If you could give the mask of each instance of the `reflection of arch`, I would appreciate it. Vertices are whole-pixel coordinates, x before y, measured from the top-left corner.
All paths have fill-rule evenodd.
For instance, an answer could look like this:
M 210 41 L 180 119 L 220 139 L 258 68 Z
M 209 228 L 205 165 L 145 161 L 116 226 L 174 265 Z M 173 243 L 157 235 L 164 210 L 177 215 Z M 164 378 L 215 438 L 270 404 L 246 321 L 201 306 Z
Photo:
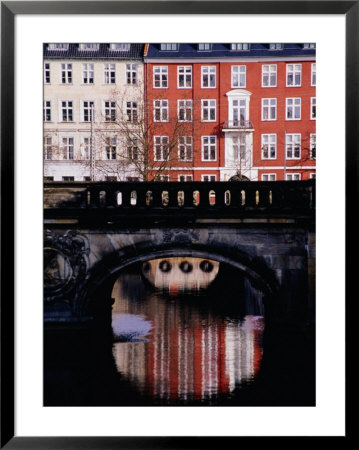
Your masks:
M 263 292 L 265 301 L 274 298 L 278 290 L 278 283 L 275 274 L 265 263 L 263 259 L 254 259 L 237 249 L 226 249 L 222 245 L 217 247 L 206 244 L 192 244 L 190 249 L 181 243 L 169 245 L 158 245 L 155 250 L 152 242 L 145 242 L 137 245 L 135 249 L 131 247 L 127 247 L 109 255 L 96 264 L 90 273 L 86 284 L 82 290 L 81 294 L 76 303 L 75 308 L 76 312 L 81 315 L 96 315 L 101 309 L 106 307 L 106 299 L 110 298 L 113 286 L 121 270 L 133 264 L 145 262 L 152 259 L 171 257 L 192 257 L 209 259 L 228 264 L 242 271 L 255 287 Z

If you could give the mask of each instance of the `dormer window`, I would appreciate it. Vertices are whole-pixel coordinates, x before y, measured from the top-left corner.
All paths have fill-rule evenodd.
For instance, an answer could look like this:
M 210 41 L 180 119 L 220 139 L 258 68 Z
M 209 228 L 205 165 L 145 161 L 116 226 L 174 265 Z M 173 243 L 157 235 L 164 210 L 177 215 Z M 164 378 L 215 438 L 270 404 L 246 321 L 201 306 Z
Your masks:
M 81 43 L 83 44 L 79 44 L 79 49 L 82 50 L 88 51 L 92 50 L 92 51 L 100 49 L 99 48 L 99 44 L 91 43 Z
M 128 43 L 112 43 L 110 44 L 110 48 L 111 50 L 122 51 L 129 51 L 130 49 L 130 44 Z
M 232 43 L 231 46 L 231 50 L 238 51 L 246 51 L 250 50 L 250 44 L 248 43 Z
M 179 44 L 175 43 L 161 43 L 160 46 L 161 51 L 178 51 L 179 47 Z
M 198 50 L 201 51 L 211 51 L 212 49 L 212 44 L 208 43 L 199 43 L 198 46 Z
M 283 48 L 283 44 L 281 43 L 270 43 L 269 45 L 269 49 L 272 50 L 282 50 Z
M 64 51 L 68 50 L 69 46 L 69 44 L 61 43 L 50 43 L 52 44 L 48 44 L 48 50 L 60 50 Z
M 314 49 L 316 48 L 316 44 L 314 43 L 304 43 L 303 45 L 303 49 Z

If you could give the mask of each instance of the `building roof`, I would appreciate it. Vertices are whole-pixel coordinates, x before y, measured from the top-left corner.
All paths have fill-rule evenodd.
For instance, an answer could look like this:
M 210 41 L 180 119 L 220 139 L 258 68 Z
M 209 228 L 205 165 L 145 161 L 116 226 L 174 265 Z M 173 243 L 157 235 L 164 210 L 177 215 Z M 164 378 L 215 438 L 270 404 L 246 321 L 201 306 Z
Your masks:
M 144 44 L 136 43 L 131 43 L 129 51 L 117 50 L 110 49 L 110 43 L 100 43 L 98 50 L 81 50 L 78 43 L 70 43 L 67 50 L 53 50 L 49 49 L 49 44 L 45 43 L 43 46 L 43 53 L 44 59 L 82 59 L 86 60 L 91 59 L 126 60 L 143 60 Z
M 209 59 L 230 58 L 237 57 L 250 58 L 267 57 L 265 58 L 292 57 L 311 57 L 315 58 L 316 52 L 316 48 L 304 48 L 304 44 L 300 43 L 286 43 L 282 44 L 282 49 L 270 49 L 270 44 L 251 43 L 248 50 L 231 50 L 231 43 L 213 43 L 210 50 L 199 50 L 199 43 L 179 43 L 177 51 L 169 50 L 161 50 L 161 44 L 149 44 L 146 59 L 155 59 L 162 58 L 166 59 L 177 58 L 198 58 Z

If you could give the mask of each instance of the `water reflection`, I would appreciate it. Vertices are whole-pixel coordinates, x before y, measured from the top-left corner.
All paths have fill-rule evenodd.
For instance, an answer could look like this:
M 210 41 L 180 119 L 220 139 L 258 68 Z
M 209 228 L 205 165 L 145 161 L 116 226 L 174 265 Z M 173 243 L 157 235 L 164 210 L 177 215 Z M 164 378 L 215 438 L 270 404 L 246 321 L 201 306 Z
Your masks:
M 123 273 L 116 282 L 113 291 L 114 302 L 112 321 L 112 326 L 115 339 L 113 346 L 113 354 L 118 371 L 136 387 L 140 393 L 159 399 L 168 404 L 179 402 L 212 400 L 221 395 L 228 395 L 241 384 L 251 382 L 258 372 L 262 357 L 263 316 L 243 313 L 243 298 L 238 298 L 238 309 L 232 307 L 231 312 L 215 308 L 223 301 L 220 297 L 214 298 L 207 291 L 185 296 L 168 296 L 161 292 L 152 290 L 144 282 L 139 269 L 138 273 Z M 247 281 L 246 289 L 251 291 L 245 298 L 256 297 L 256 293 Z

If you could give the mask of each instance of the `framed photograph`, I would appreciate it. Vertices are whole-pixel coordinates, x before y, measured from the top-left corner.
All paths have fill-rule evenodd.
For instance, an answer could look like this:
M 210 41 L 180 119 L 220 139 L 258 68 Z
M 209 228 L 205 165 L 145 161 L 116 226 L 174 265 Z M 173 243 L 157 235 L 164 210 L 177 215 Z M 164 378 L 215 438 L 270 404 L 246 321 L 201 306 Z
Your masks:
M 1 2 L 1 182 L 1 448 L 200 448 L 210 445 L 238 445 L 237 440 L 249 437 L 347 437 L 345 385 L 345 294 L 353 270 L 345 250 L 346 241 L 356 243 L 352 222 L 345 222 L 347 205 L 357 204 L 357 190 L 358 2 L 343 2 L 139 1 L 127 2 L 10 2 Z

